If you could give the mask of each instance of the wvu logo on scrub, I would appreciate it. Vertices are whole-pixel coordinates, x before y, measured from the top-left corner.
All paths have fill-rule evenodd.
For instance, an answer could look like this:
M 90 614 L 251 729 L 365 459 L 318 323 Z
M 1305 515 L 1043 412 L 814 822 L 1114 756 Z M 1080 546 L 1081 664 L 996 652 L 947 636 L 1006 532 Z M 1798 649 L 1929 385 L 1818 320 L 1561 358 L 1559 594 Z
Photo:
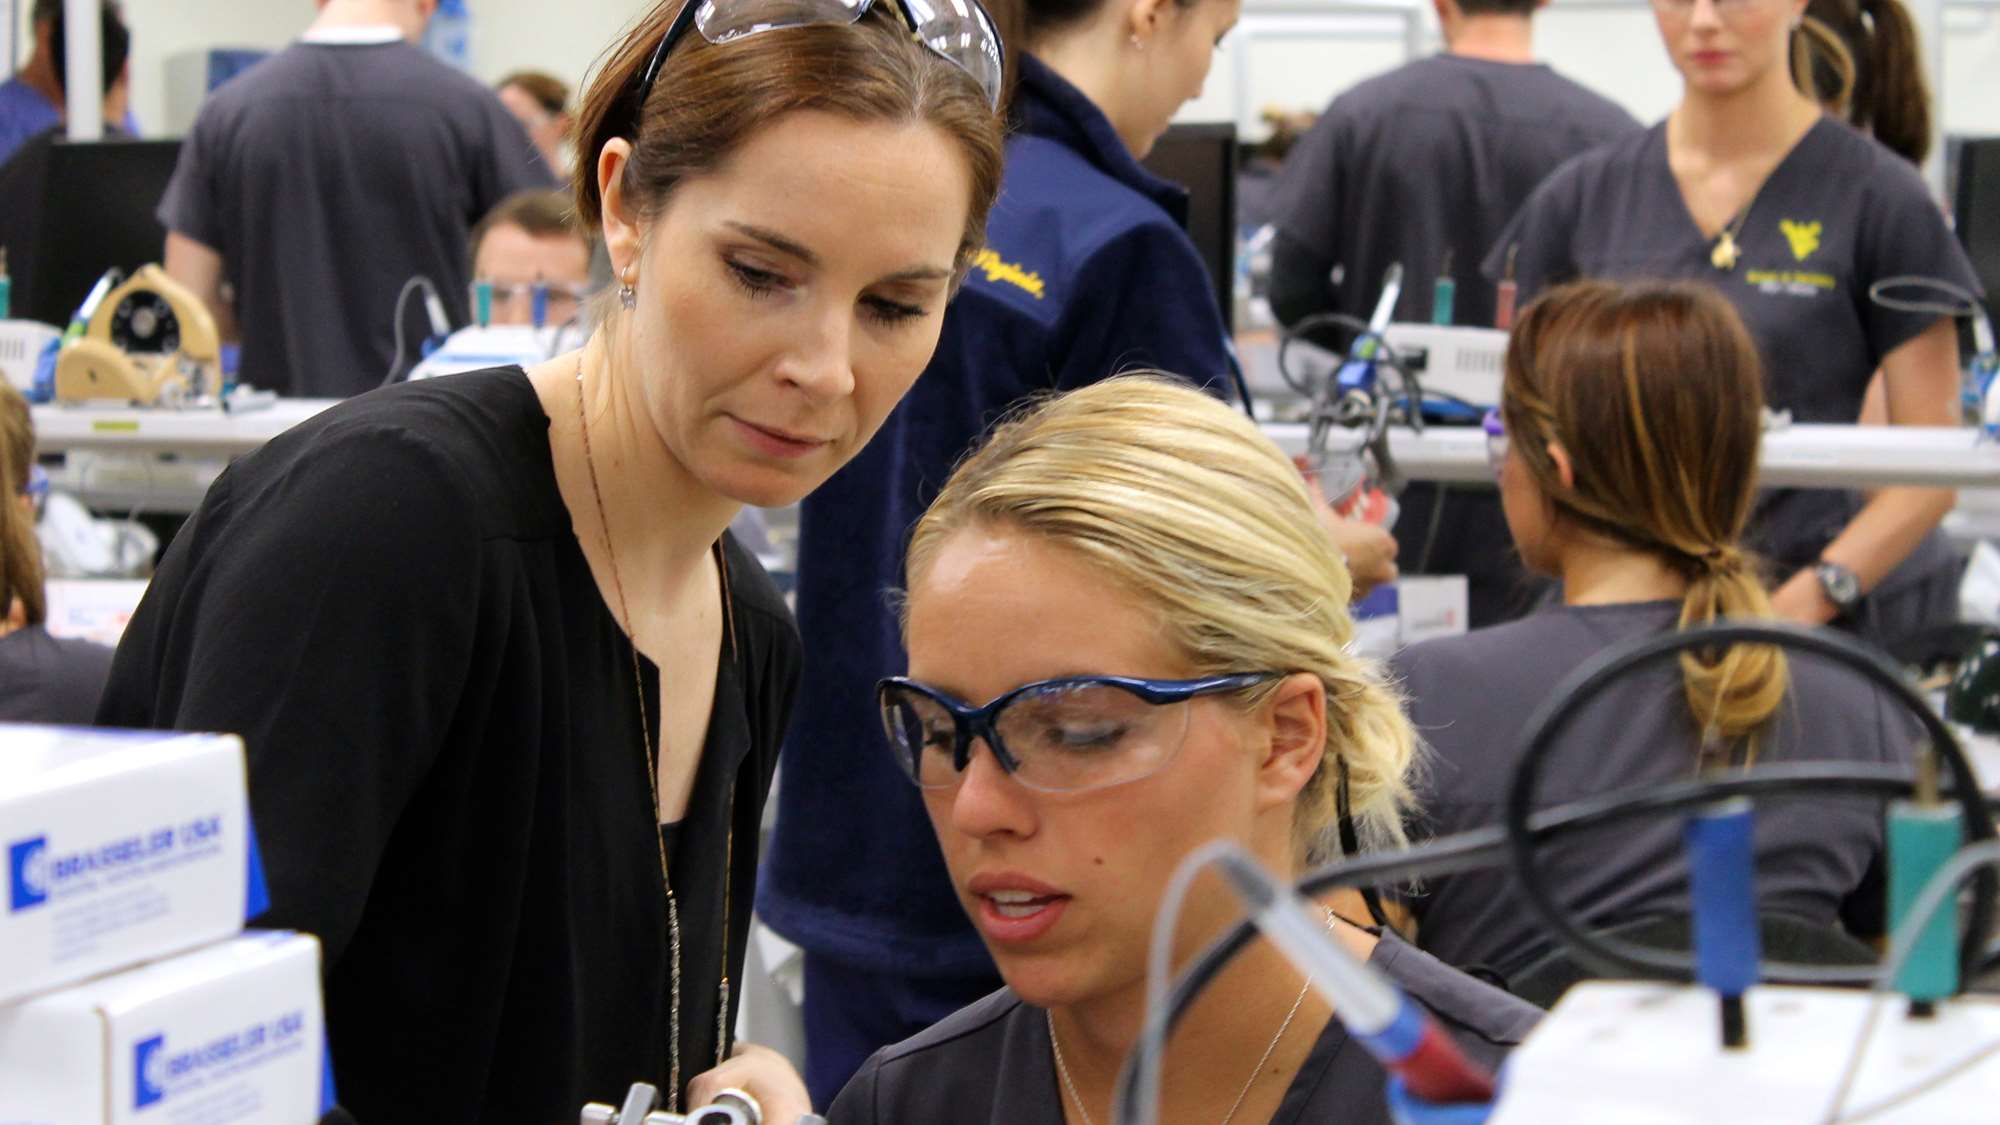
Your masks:
M 1045 284 L 1038 272 L 1027 271 L 1022 265 L 1006 261 L 992 248 L 982 248 L 972 261 L 973 268 L 980 270 L 988 283 L 1005 283 L 1021 289 L 1039 301 L 1045 299 Z
M 1781 221 L 1779 226 L 1797 260 L 1803 262 L 1819 248 L 1823 226 L 1819 220 L 1807 223 L 1787 219 Z

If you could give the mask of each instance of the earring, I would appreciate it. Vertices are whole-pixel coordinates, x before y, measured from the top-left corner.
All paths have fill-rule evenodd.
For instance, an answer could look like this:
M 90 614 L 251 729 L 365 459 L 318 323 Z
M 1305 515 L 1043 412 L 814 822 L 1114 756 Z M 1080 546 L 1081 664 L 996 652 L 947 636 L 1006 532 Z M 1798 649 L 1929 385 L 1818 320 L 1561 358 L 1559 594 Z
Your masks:
M 1130 36 L 1130 44 L 1136 50 L 1144 52 L 1146 46 L 1135 33 Z
M 634 284 L 634 271 L 629 267 L 619 275 L 621 284 L 618 293 L 619 300 L 623 309 L 630 311 L 636 309 L 636 292 Z

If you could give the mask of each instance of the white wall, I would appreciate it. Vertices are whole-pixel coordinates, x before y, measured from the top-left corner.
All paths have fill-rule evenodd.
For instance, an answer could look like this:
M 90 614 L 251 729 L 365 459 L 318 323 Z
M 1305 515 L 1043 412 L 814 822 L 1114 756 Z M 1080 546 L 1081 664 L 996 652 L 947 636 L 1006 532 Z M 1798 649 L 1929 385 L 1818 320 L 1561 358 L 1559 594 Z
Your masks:
M 1249 119 L 1264 105 L 1319 108 L 1339 90 L 1406 57 L 1397 19 L 1313 16 L 1314 30 L 1302 30 L 1297 12 L 1311 7 L 1311 0 L 1282 0 L 1284 15 L 1271 15 L 1270 0 L 1247 0 L 1245 20 L 1247 50 L 1226 40 L 1203 96 L 1183 110 L 1182 120 L 1227 120 L 1243 98 Z M 169 112 L 167 59 L 179 53 L 208 46 L 276 48 L 291 40 L 312 18 L 315 0 L 125 0 L 135 37 L 133 107 L 149 133 L 174 132 L 186 127 Z M 1659 44 L 1645 0 L 1610 6 L 1557 0 L 1538 19 L 1538 53 L 1557 68 L 1602 91 L 1646 121 L 1662 116 L 1677 94 L 1678 82 Z M 576 84 L 622 29 L 648 9 L 650 0 L 568 0 L 559 7 L 548 0 L 470 0 L 474 23 L 474 70 L 488 82 L 513 69 L 542 68 Z M 1944 78 L 1939 86 L 1945 129 L 1952 132 L 2000 133 L 2000 3 L 1980 9 L 1959 7 L 1947 12 Z M 1426 0 L 1416 0 L 1434 42 L 1434 25 Z M 28 3 L 16 0 L 18 19 L 24 28 Z M 1239 86 L 1239 64 L 1248 69 Z
M 1305 19 L 1293 14 L 1305 5 L 1284 0 L 1286 16 L 1260 14 L 1260 0 L 1247 0 L 1240 31 L 1224 42 L 1203 96 L 1182 109 L 1180 121 L 1228 120 L 1244 102 L 1243 124 L 1265 107 L 1319 109 L 1342 88 L 1400 62 L 1406 55 L 1393 21 L 1386 25 L 1379 17 L 1321 16 Z M 1556 0 L 1536 18 L 1537 55 L 1559 70 L 1620 103 L 1644 122 L 1664 116 L 1678 98 L 1680 83 L 1661 46 L 1647 0 Z M 1944 131 L 2000 134 L 2000 0 L 1988 0 L 1984 8 L 1956 6 L 1946 12 L 1943 83 L 1932 82 L 1941 97 Z M 1436 47 L 1436 23 L 1427 0 L 1416 0 L 1429 45 Z M 1248 98 L 1241 96 L 1238 72 L 1246 56 L 1250 73 Z M 1235 40 L 1249 38 L 1247 49 Z

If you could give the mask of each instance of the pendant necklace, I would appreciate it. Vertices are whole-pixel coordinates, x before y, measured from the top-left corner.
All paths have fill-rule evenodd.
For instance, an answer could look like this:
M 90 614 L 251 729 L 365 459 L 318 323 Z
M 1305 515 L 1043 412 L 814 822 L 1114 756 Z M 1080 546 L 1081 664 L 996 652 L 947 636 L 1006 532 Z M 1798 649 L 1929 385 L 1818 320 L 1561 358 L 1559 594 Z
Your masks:
M 1268 1062 L 1296 1017 L 1311 987 L 1311 979 L 1308 975 L 1277 1031 L 1267 1045 L 1219 1125 L 1229 1125 L 1252 1089 L 1264 1065 Z M 1053 1019 L 1052 1011 L 1044 1010 L 1055 1063 L 1063 1089 L 1076 1107 L 1084 1125 L 1096 1125 L 1070 1076 Z M 1335 914 L 1328 909 L 1326 921 L 1329 932 L 1333 929 Z
M 682 982 L 682 943 L 677 900 L 671 881 L 665 843 L 657 823 L 660 809 L 658 776 L 660 755 L 664 752 L 664 728 L 658 752 L 653 741 L 636 638 L 611 538 L 592 452 L 584 402 L 583 363 L 579 357 L 576 376 L 579 429 L 605 553 L 630 654 L 642 739 L 642 759 L 652 800 L 652 816 L 668 925 L 670 964 L 669 1071 L 669 1112 L 680 1113 L 682 1092 L 680 1045 L 680 1025 Z M 725 850 L 721 975 L 718 986 L 715 1066 L 720 1066 L 728 1056 L 730 1046 L 727 1021 L 731 989 L 728 968 L 730 929 L 730 888 L 733 859 L 734 786 L 732 782 L 729 800 L 731 814 Z M 733 612 L 726 562 L 719 539 L 711 549 L 721 584 L 731 654 L 735 651 Z

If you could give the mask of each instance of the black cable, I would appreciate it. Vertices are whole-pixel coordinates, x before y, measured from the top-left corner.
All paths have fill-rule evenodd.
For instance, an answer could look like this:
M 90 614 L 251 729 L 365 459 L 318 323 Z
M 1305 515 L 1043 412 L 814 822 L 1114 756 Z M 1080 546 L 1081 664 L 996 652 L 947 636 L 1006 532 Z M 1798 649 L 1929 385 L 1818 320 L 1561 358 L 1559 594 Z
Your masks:
M 1449 490 L 1449 482 L 1434 482 L 1435 495 L 1421 550 L 1411 573 L 1418 574 L 1429 574 L 1429 566 L 1437 539 L 1445 503 L 1446 495 Z
M 1972 766 L 1951 730 L 1892 664 L 1877 651 L 1832 630 L 1813 630 L 1772 622 L 1718 622 L 1612 646 L 1565 678 L 1531 719 L 1502 810 L 1511 867 L 1528 904 L 1581 965 L 1597 973 L 1614 977 L 1692 974 L 1692 960 L 1591 934 L 1565 909 L 1534 862 L 1535 833 L 1530 825 L 1532 801 L 1544 762 L 1573 717 L 1606 686 L 1634 668 L 1683 651 L 1745 643 L 1766 644 L 1825 657 L 1872 681 L 1919 718 L 1933 748 L 1948 763 L 1967 835 L 1971 842 L 1995 837 L 1995 829 Z M 1974 884 L 1973 902 L 1961 938 L 1962 979 L 1972 979 L 1979 971 L 1995 911 L 1996 879 L 1987 871 Z
M 1249 386 L 1240 362 L 1234 351 L 1233 344 L 1225 341 L 1226 353 L 1225 357 L 1229 375 L 1244 410 L 1254 423 L 1257 419 Z
M 1915 794 L 1916 785 L 1908 770 L 1887 764 L 1805 762 L 1765 765 L 1745 773 L 1629 788 L 1580 800 L 1531 814 L 1528 831 L 1532 839 L 1644 815 L 1693 810 L 1730 796 L 1829 794 L 1890 799 Z M 1451 835 L 1399 851 L 1372 853 L 1328 865 L 1302 876 L 1296 889 L 1309 897 L 1337 887 L 1441 876 L 1496 866 L 1507 857 L 1510 845 L 1507 827 L 1498 824 Z M 1240 922 L 1199 954 L 1173 987 L 1165 1011 L 1147 1013 L 1147 1021 L 1164 1020 L 1169 1035 L 1197 996 L 1250 942 L 1257 932 L 1252 922 Z M 1876 968 L 1805 965 L 1776 962 L 1764 965 L 1766 979 L 1787 983 L 1862 985 L 1874 983 Z M 1128 1057 L 1119 1079 L 1114 1120 L 1123 1125 L 1137 1125 L 1136 1059 Z
M 1291 390 L 1310 400 L 1315 397 L 1315 390 L 1301 382 L 1292 372 L 1288 360 L 1289 351 L 1295 342 L 1302 342 L 1322 347 L 1306 337 L 1313 331 L 1328 326 L 1348 329 L 1358 335 L 1368 330 L 1368 324 L 1359 318 L 1340 312 L 1321 312 L 1309 315 L 1281 330 L 1276 360 L 1280 377 Z

